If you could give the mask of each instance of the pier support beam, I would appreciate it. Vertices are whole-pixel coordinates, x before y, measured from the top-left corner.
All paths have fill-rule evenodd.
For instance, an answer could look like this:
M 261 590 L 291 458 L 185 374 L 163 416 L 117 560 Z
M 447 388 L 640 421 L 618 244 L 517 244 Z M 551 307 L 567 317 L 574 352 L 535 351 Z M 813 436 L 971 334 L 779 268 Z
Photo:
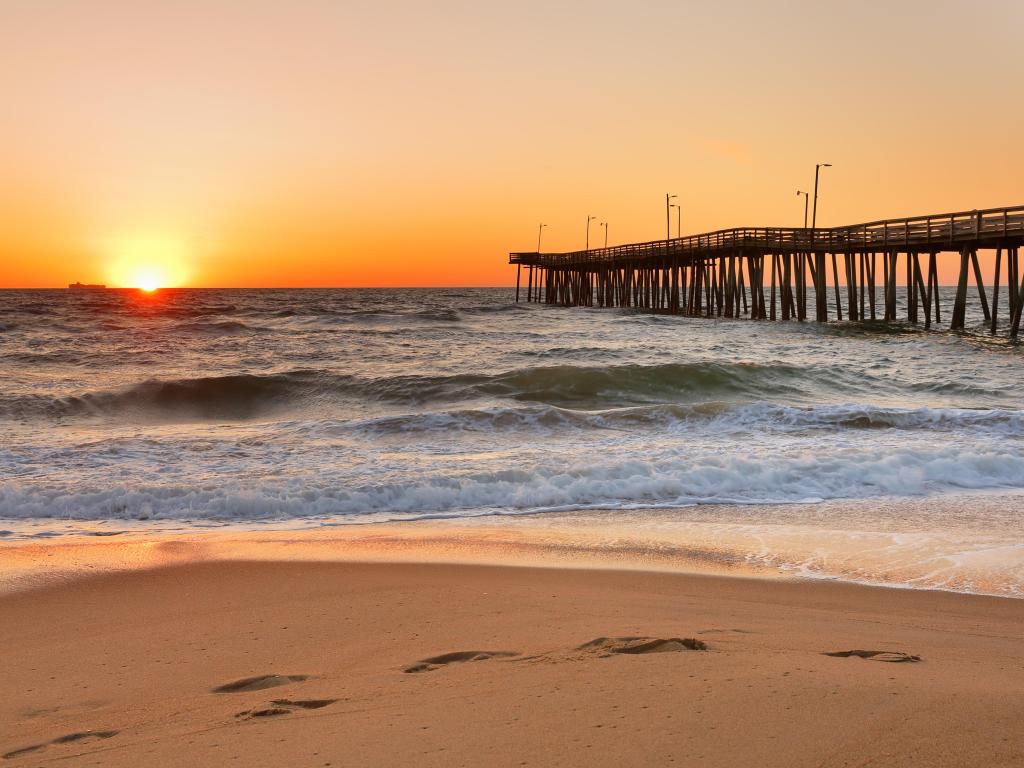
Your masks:
M 890 251 L 884 254 L 885 278 L 885 322 L 895 322 L 897 318 L 896 276 L 898 253 L 895 251 Z
M 976 249 L 971 251 L 971 260 L 977 289 L 982 307 L 985 320 L 990 322 L 991 318 L 989 307 L 979 263 Z
M 968 250 L 964 249 L 960 251 L 960 268 L 950 328 L 952 330 L 962 330 L 965 324 L 966 302 L 969 264 L 970 259 Z
M 841 321 L 843 320 L 843 316 L 837 264 L 837 254 L 832 252 L 832 264 L 834 288 L 837 316 L 837 320 Z
M 869 283 L 869 293 L 870 319 L 873 321 L 877 319 L 876 314 L 876 280 L 877 254 L 872 252 L 868 263 Z
M 998 306 L 1000 275 L 1002 254 L 1002 248 L 997 248 L 995 257 L 994 276 L 991 315 L 990 335 L 995 336 L 997 329 Z
M 866 283 L 865 279 L 866 275 L 866 253 L 854 254 L 855 263 L 859 263 L 859 304 L 858 319 L 862 321 L 865 319 L 866 303 L 865 287 Z
M 1018 335 L 1021 323 L 1022 313 L 1022 309 L 1024 309 L 1024 284 L 1018 284 L 1019 274 L 1019 268 L 1018 257 L 1019 249 L 1016 246 L 1009 251 L 1008 258 L 1013 265 L 1013 271 L 1014 277 L 1011 283 L 1010 292 L 1016 296 L 1014 304 L 1014 311 L 1009 336 L 1010 339 L 1016 339 Z
M 1007 271 L 1008 293 L 1008 310 L 1011 324 L 1016 313 L 1017 297 L 1016 287 L 1019 280 L 1016 248 L 1007 251 Z
M 929 254 L 929 294 L 934 305 L 934 319 L 935 323 L 941 323 L 940 300 L 937 273 L 937 254 L 933 252 Z
M 828 322 L 827 294 L 826 253 L 820 252 L 815 255 L 815 265 L 814 269 L 816 306 L 816 320 L 819 322 Z

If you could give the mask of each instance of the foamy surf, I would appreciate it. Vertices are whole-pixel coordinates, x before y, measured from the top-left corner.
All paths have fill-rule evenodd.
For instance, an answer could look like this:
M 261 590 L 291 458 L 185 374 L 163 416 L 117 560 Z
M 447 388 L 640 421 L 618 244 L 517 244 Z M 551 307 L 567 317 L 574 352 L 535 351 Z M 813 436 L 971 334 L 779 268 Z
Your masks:
M 236 440 L 148 439 L 126 435 L 103 446 L 103 459 L 132 480 L 56 475 L 45 482 L 30 477 L 24 466 L 46 456 L 72 468 L 95 460 L 99 449 L 91 442 L 62 449 L 25 447 L 4 462 L 6 481 L 0 483 L 0 518 L 244 520 L 346 516 L 354 522 L 438 513 L 454 516 L 513 511 L 532 512 L 554 509 L 674 507 L 701 504 L 777 504 L 892 496 L 926 496 L 967 489 L 1024 489 L 1024 456 L 1003 446 L 1004 431 L 997 427 L 986 437 L 975 436 L 969 446 L 936 444 L 930 431 L 876 435 L 873 430 L 819 433 L 819 427 L 751 437 L 744 452 L 732 450 L 730 431 L 700 447 L 692 443 L 700 429 L 631 433 L 609 427 L 580 434 L 550 422 L 542 430 L 557 432 L 548 448 L 522 444 L 522 431 L 475 430 L 462 438 L 461 447 L 474 459 L 461 467 L 445 445 L 452 430 L 441 428 L 420 436 L 415 446 L 393 445 L 372 474 L 363 464 L 380 430 L 318 424 L 292 425 L 283 441 L 262 443 L 247 430 Z M 384 431 L 388 441 L 403 441 L 408 430 Z M 321 463 L 326 455 L 334 457 L 331 466 Z M 244 465 L 245 477 L 233 477 Z

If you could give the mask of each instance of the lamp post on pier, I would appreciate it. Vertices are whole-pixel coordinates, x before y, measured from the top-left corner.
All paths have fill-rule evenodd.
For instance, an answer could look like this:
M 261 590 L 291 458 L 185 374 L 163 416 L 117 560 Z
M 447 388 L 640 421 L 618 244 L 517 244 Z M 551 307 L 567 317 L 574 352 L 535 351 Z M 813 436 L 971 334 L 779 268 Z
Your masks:
M 586 236 L 586 241 L 585 250 L 589 251 L 589 233 L 591 221 L 595 220 L 598 217 L 588 215 L 587 219 Z
M 665 197 L 666 213 L 666 248 L 665 253 L 667 258 L 669 253 L 671 236 L 670 229 L 670 212 L 671 200 L 677 198 L 677 195 L 671 195 L 666 193 Z
M 812 247 L 816 239 L 816 216 L 818 199 L 819 179 L 820 167 L 831 167 L 831 164 L 827 163 L 820 163 L 816 164 L 814 190 L 813 197 L 812 220 L 811 226 L 812 232 Z
M 666 216 L 666 240 L 671 240 L 670 225 L 670 216 L 671 200 L 677 198 L 677 195 L 665 194 Z
M 604 248 L 607 249 L 608 245 L 608 222 L 600 222 L 600 226 L 604 227 Z
M 796 195 L 799 196 L 803 195 L 805 199 L 804 204 L 804 216 L 803 225 L 804 229 L 807 229 L 808 223 L 809 197 L 809 193 L 807 192 L 797 190 Z
M 538 228 L 537 249 L 538 255 L 541 251 L 541 241 L 542 233 L 543 229 L 547 226 L 545 223 L 540 223 Z
M 831 167 L 831 163 L 821 163 L 817 164 L 816 163 L 814 193 L 814 199 L 812 219 L 812 229 L 816 228 L 816 214 L 818 198 L 819 177 L 820 167 Z
M 816 238 L 816 216 L 820 168 L 825 167 L 832 167 L 829 163 L 816 164 L 815 179 L 813 212 L 812 215 L 812 243 Z M 836 300 L 837 319 L 842 321 L 842 310 L 838 280 L 837 256 L 833 252 L 832 259 L 834 285 Z M 819 275 L 820 289 L 823 294 L 826 283 L 826 279 L 824 275 L 820 274 L 823 270 L 824 264 L 824 259 L 819 260 Z M 827 308 L 823 311 L 827 314 Z M 820 306 L 824 307 L 823 301 Z M 827 319 L 827 315 L 826 317 L 819 319 Z

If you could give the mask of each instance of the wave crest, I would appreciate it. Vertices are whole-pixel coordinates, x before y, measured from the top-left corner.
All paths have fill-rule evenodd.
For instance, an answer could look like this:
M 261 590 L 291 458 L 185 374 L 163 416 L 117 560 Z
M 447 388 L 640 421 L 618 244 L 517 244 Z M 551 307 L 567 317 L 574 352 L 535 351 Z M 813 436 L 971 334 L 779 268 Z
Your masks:
M 903 409 L 854 404 L 797 407 L 765 402 L 739 403 L 713 401 L 693 405 L 661 404 L 588 411 L 545 405 L 455 409 L 351 421 L 319 423 L 315 429 L 376 435 L 436 432 L 476 432 L 598 430 L 631 430 L 685 432 L 712 431 L 719 435 L 770 432 L 796 434 L 816 431 L 859 430 L 955 431 L 960 430 L 1009 436 L 1024 436 L 1024 412 L 1008 410 L 935 409 L 929 408 Z
M 122 389 L 55 398 L 34 395 L 0 397 L 0 417 L 17 419 L 93 417 L 167 419 L 245 419 L 286 410 L 297 417 L 348 413 L 361 402 L 415 407 L 461 402 L 478 404 L 461 410 L 463 420 L 489 419 L 497 426 L 510 420 L 544 420 L 591 426 L 628 426 L 630 422 L 663 423 L 718 419 L 720 428 L 739 429 L 767 424 L 813 427 L 864 428 L 943 428 L 959 424 L 1020 426 L 1015 411 L 975 411 L 964 409 L 906 409 L 853 405 L 796 406 L 784 405 L 822 397 L 822 391 L 844 396 L 859 387 L 871 396 L 879 383 L 841 368 L 809 368 L 785 364 L 687 363 L 683 364 L 531 367 L 494 374 L 405 375 L 374 378 L 319 370 L 297 370 L 265 374 L 237 374 L 171 380 L 148 380 Z M 560 409 L 519 414 L 493 409 L 495 402 L 535 404 Z M 247 325 L 216 322 L 215 332 L 244 333 Z

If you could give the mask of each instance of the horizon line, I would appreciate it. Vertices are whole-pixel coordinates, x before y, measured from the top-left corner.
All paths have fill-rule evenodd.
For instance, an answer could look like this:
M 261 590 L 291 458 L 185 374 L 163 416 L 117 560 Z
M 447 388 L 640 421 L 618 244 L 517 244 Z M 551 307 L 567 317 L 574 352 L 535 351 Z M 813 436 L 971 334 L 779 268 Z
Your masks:
M 428 289 L 441 290 L 466 289 L 514 289 L 515 285 L 500 285 L 398 286 L 370 285 L 348 286 L 325 285 L 319 286 L 240 286 L 227 285 L 221 286 L 167 286 L 149 290 L 134 286 L 104 286 L 100 288 L 71 289 L 68 285 L 46 286 L 12 286 L 0 287 L 0 291 L 39 290 L 79 291 L 83 292 L 108 290 L 123 291 L 138 291 L 148 293 L 176 290 L 368 290 L 424 290 Z

